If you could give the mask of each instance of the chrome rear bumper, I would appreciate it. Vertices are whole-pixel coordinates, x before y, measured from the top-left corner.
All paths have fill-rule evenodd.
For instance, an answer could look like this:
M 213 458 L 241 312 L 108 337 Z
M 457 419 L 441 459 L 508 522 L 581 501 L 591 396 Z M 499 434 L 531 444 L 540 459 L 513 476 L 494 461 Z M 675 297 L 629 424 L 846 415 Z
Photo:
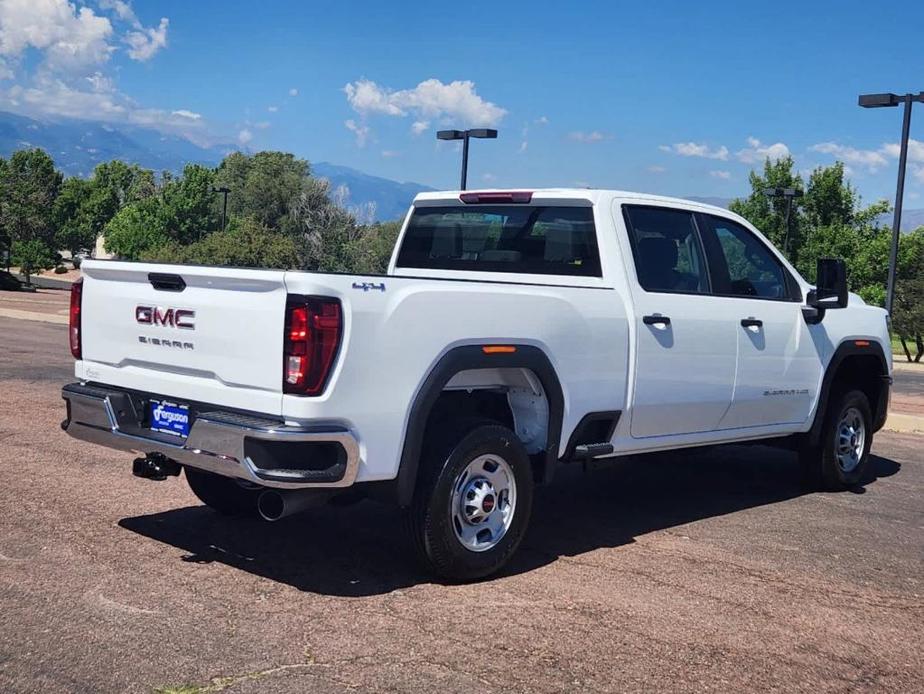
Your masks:
M 63 387 L 62 396 L 67 403 L 67 418 L 61 426 L 71 437 L 119 450 L 161 454 L 177 462 L 225 476 L 238 478 L 262 486 L 283 489 L 348 487 L 355 482 L 359 463 L 359 446 L 350 431 L 338 427 L 290 426 L 257 414 L 252 415 L 218 410 L 197 413 L 186 441 L 158 434 L 142 427 L 142 416 L 138 414 L 137 394 L 101 386 L 76 383 Z M 273 453 L 290 449 L 285 456 L 290 461 L 304 452 L 310 456 L 315 444 L 333 445 L 343 451 L 335 453 L 331 464 L 322 470 L 274 464 Z M 254 461 L 256 450 L 261 451 L 262 459 Z

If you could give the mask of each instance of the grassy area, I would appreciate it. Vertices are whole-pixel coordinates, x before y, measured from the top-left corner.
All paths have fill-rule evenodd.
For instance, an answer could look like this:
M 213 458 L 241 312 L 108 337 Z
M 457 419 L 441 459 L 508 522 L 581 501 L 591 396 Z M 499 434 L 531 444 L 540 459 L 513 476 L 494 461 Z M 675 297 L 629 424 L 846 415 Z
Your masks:
M 893 335 L 891 339 L 891 345 L 894 359 L 899 360 L 903 363 L 907 363 L 907 359 L 903 349 L 902 348 L 901 343 L 897 336 Z M 915 357 L 917 350 L 915 343 L 912 341 L 907 341 L 907 344 L 913 358 Z M 924 364 L 924 359 L 922 359 L 922 364 Z

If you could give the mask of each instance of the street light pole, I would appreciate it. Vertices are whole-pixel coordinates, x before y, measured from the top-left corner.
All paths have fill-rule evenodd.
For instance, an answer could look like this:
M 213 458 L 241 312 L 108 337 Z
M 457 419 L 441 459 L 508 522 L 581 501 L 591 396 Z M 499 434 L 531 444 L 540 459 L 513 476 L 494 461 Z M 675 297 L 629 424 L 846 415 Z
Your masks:
M 212 187 L 212 193 L 219 193 L 223 195 L 223 202 L 221 220 L 221 231 L 223 232 L 225 228 L 227 213 L 227 206 L 228 196 L 230 192 L 230 188 L 222 186 L 223 187 Z
M 455 130 L 445 130 L 437 132 L 437 139 L 442 140 L 462 140 L 462 164 L 460 190 L 466 190 L 467 184 L 467 177 L 469 142 L 470 138 L 493 139 L 497 138 L 498 131 L 494 129 L 471 129 L 463 131 Z
M 783 197 L 787 200 L 785 219 L 785 230 L 783 246 L 784 254 L 789 258 L 791 231 L 791 216 L 794 199 L 804 196 L 803 190 L 792 188 L 781 188 L 777 187 L 765 189 L 763 193 L 769 197 Z
M 907 154 L 910 132 L 911 109 L 913 102 L 924 102 L 924 92 L 913 94 L 898 95 L 890 93 L 859 95 L 858 102 L 860 106 L 866 108 L 896 107 L 900 104 L 904 104 L 902 133 L 900 145 L 899 167 L 894 208 L 893 223 L 885 309 L 891 316 L 893 304 L 897 270 L 898 248 L 899 244 L 904 185 L 906 172 Z
M 467 178 L 468 158 L 470 134 L 469 131 L 464 131 L 462 150 L 462 164 L 461 175 L 460 190 L 466 190 L 467 186 Z
M 886 311 L 891 315 L 894 296 L 897 268 L 898 249 L 900 237 L 900 228 L 903 203 L 903 194 L 906 172 L 907 154 L 910 132 L 910 126 L 912 102 L 911 94 L 904 96 L 904 105 L 902 133 L 900 147 L 899 166 L 894 209 L 893 224 L 886 298 Z

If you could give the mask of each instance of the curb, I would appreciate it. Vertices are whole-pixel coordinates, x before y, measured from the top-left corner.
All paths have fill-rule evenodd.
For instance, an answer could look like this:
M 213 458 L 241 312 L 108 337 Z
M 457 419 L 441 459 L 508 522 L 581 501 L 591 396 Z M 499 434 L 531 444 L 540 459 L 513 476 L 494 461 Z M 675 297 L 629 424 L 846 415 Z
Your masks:
M 894 432 L 901 433 L 924 434 L 924 416 L 890 412 L 883 429 Z
M 74 282 L 64 280 L 38 276 L 31 276 L 31 284 L 37 288 L 70 290 Z M 11 273 L 11 275 L 25 284 L 25 278 L 22 274 Z
M 69 325 L 69 317 L 53 314 L 13 309 L 0 308 L 0 317 L 34 321 L 64 325 Z

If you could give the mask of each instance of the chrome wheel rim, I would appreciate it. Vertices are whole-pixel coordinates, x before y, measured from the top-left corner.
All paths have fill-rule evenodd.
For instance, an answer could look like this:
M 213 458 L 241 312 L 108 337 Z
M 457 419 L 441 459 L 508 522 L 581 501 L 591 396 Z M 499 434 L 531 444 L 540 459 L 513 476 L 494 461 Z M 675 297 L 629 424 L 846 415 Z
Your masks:
M 450 504 L 450 518 L 457 540 L 467 549 L 474 552 L 481 552 L 489 550 L 496 546 L 506 534 L 514 517 L 517 499 L 515 478 L 511 467 L 505 459 L 496 455 L 488 454 L 475 457 L 459 474 L 454 481 L 452 498 Z
M 835 446 L 835 453 L 838 465 L 843 472 L 848 473 L 856 469 L 863 455 L 865 447 L 865 423 L 861 412 L 856 407 L 850 407 L 842 415 L 837 427 Z

